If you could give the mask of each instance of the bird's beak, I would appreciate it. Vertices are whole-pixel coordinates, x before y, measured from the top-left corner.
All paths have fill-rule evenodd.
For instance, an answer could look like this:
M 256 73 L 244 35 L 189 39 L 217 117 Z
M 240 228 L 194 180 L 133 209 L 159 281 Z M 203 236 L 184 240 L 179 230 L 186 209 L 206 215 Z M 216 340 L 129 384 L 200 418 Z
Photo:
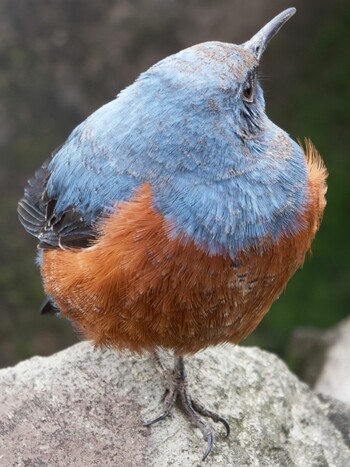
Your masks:
M 258 61 L 259 61 L 268 43 L 279 31 L 286 22 L 295 14 L 296 10 L 295 8 L 289 8 L 282 12 L 265 25 L 265 26 L 248 41 L 242 44 L 243 47 L 249 49 L 256 57 Z

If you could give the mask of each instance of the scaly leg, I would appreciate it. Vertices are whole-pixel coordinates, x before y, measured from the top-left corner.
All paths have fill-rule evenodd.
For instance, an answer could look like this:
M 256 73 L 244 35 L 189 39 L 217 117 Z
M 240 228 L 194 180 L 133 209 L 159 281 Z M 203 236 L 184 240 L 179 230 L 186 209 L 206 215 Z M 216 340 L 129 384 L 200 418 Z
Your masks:
M 213 412 L 205 408 L 202 403 L 192 399 L 188 391 L 188 382 L 184 364 L 183 357 L 179 356 L 175 356 L 175 360 L 174 369 L 170 375 L 161 362 L 158 353 L 154 352 L 153 358 L 158 370 L 166 379 L 166 391 L 163 403 L 163 413 L 154 419 L 145 423 L 145 426 L 149 426 L 168 417 L 172 414 L 176 401 L 192 424 L 201 430 L 203 436 L 207 441 L 207 447 L 202 458 L 205 460 L 212 450 L 214 442 L 214 430 L 207 421 L 201 417 L 211 418 L 215 422 L 221 422 L 224 426 L 226 430 L 226 436 L 229 436 L 230 430 L 229 424 L 224 418 Z

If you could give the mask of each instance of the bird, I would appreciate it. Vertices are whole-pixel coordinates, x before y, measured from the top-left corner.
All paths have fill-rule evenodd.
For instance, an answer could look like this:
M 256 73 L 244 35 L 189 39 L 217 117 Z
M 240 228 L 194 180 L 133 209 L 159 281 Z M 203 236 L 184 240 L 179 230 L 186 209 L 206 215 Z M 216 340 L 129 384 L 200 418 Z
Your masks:
M 200 43 L 168 56 L 144 72 L 114 99 L 97 110 L 72 131 L 65 143 L 46 161 L 30 180 L 18 205 L 19 218 L 25 229 L 38 239 L 38 262 L 47 299 L 42 313 L 53 311 L 69 319 L 82 336 L 99 346 L 151 355 L 159 371 L 166 376 L 166 391 L 161 414 L 144 424 L 151 425 L 170 416 L 176 404 L 180 406 L 193 426 L 200 429 L 206 442 L 204 460 L 213 449 L 215 434 L 210 421 L 221 422 L 229 436 L 230 428 L 226 419 L 207 408 L 190 395 L 184 359 L 210 346 L 238 343 L 252 332 L 285 288 L 289 279 L 303 263 L 320 224 L 325 206 L 327 170 L 312 141 L 297 142 L 267 117 L 262 87 L 259 82 L 259 65 L 268 43 L 294 14 L 296 8 L 289 8 L 272 19 L 249 40 L 239 45 L 215 41 Z M 174 355 L 174 366 L 170 371 L 162 364 L 159 349 L 166 349 Z

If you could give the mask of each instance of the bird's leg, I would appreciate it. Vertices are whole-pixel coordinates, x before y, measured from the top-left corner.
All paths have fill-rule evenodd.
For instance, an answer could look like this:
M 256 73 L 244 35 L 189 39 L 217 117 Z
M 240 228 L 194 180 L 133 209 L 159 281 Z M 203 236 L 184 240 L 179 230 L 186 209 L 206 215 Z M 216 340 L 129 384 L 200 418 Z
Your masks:
M 145 423 L 148 426 L 166 418 L 172 414 L 173 408 L 176 402 L 180 407 L 193 425 L 201 430 L 203 436 L 207 441 L 207 447 L 203 456 L 203 460 L 207 457 L 213 448 L 214 438 L 214 433 L 213 429 L 207 421 L 201 417 L 211 418 L 215 422 L 220 422 L 225 426 L 227 437 L 231 431 L 228 423 L 224 418 L 213 412 L 205 408 L 203 404 L 193 399 L 188 392 L 188 382 L 184 364 L 183 357 L 175 355 L 175 362 L 173 371 L 170 375 L 163 365 L 157 353 L 154 353 L 153 358 L 159 371 L 166 379 L 166 392 L 163 403 L 163 413 L 154 419 Z
M 165 392 L 163 399 L 163 413 L 154 419 L 144 423 L 145 426 L 148 426 L 158 422 L 172 415 L 172 410 L 177 397 L 176 386 L 173 381 L 173 373 L 169 373 L 169 372 L 164 366 L 157 351 L 154 351 L 152 357 L 153 360 L 158 371 L 164 378 L 166 382 Z

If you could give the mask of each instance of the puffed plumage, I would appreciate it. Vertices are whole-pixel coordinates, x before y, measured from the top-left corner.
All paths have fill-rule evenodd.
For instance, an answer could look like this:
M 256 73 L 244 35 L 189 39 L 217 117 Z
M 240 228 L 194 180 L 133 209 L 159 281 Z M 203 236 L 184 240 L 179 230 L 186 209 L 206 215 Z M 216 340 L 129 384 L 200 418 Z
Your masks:
M 74 323 L 84 336 L 96 344 L 140 352 L 155 351 L 160 347 L 172 349 L 176 355 L 173 373 L 167 377 L 167 394 L 162 415 L 148 424 L 170 416 L 175 400 L 179 400 L 190 421 L 201 430 L 208 443 L 204 459 L 212 449 L 214 436 L 211 428 L 201 417 L 208 417 L 224 425 L 228 435 L 229 427 L 227 421 L 192 399 L 188 393 L 182 355 L 196 352 L 210 345 L 239 341 L 253 331 L 304 259 L 319 226 L 325 205 L 326 170 L 316 148 L 307 140 L 304 149 L 266 117 L 264 96 L 256 75 L 261 56 L 268 42 L 294 13 L 295 9 L 287 9 L 265 26 L 249 41 L 241 45 L 211 42 L 196 45 L 164 59 L 144 73 L 114 100 L 100 108 L 75 129 L 64 144 L 29 182 L 18 208 L 20 219 L 26 230 L 39 239 L 39 263 L 46 292 L 53 306 Z

